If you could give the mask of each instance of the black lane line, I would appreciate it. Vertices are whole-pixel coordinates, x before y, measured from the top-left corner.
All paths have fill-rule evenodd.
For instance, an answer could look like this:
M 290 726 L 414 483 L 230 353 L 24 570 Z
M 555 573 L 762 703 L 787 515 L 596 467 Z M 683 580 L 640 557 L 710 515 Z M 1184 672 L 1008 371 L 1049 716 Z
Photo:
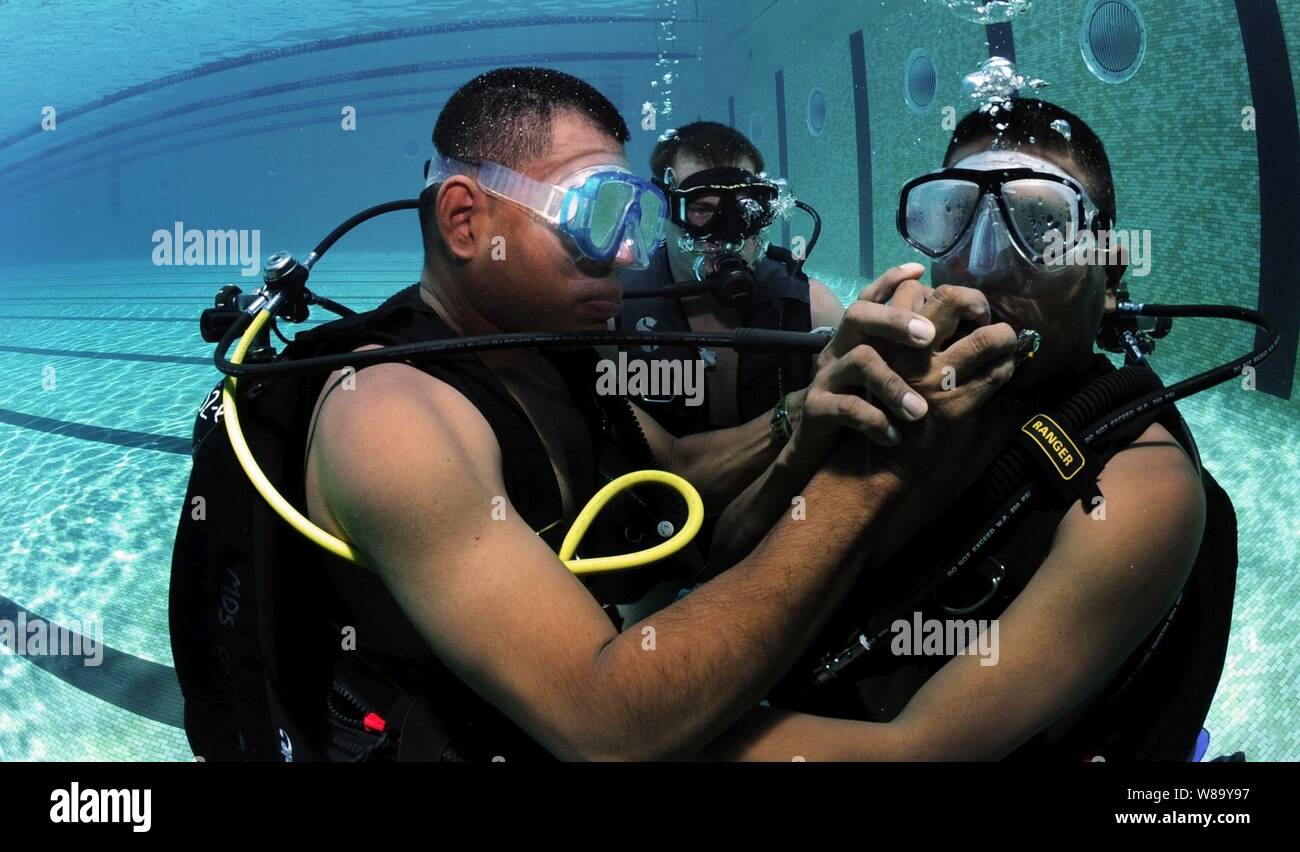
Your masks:
M 101 109 L 111 104 L 184 81 L 257 63 L 310 53 L 384 41 L 425 36 L 519 27 L 552 27 L 590 24 L 647 23 L 660 23 L 668 19 L 644 16 L 530 16 L 530 17 L 484 21 L 453 22 L 419 27 L 412 27 L 333 38 L 271 50 L 261 50 L 240 56 L 214 61 L 118 91 L 91 102 L 63 110 L 59 117 L 64 121 Z M 39 125 L 15 133 L 0 140 L 0 149 L 8 147 L 25 138 L 40 134 Z
M 22 655 L 24 659 L 81 691 L 135 714 L 172 727 L 183 728 L 183 697 L 173 668 L 100 644 L 101 660 L 98 666 L 85 665 L 85 657 L 73 655 Z M 78 648 L 79 635 L 44 619 L 0 594 L 0 618 L 13 624 L 16 632 L 20 614 L 25 614 L 30 639 L 30 625 L 36 621 L 47 622 L 51 637 L 58 631 L 66 631 L 70 647 Z M 23 696 L 11 696 L 16 706 Z M 6 630 L 16 643 L 18 636 Z
M 41 315 L 26 315 L 0 314 L 0 320 L 7 319 L 28 320 L 57 321 L 98 322 L 135 322 L 182 323 L 198 325 L 197 317 L 122 317 L 85 316 Z M 314 325 L 332 320 L 331 319 L 310 319 L 298 325 Z
M 12 346 L 0 345 L 0 352 L 4 352 L 104 360 L 133 361 L 195 365 L 214 365 L 214 360 L 210 358 L 130 353 L 122 353 Z
M 789 165 L 786 112 L 786 95 L 784 69 L 776 71 L 774 81 L 778 131 L 778 154 L 780 175 L 784 180 L 789 180 Z M 782 247 L 789 247 L 791 240 L 789 217 L 782 217 Z
M 1016 59 L 1014 37 L 1011 22 L 1005 22 L 986 24 L 986 37 L 990 57 L 1001 56 L 1014 63 Z
M 868 280 L 874 279 L 873 213 L 873 194 L 870 122 L 867 68 L 865 57 L 864 32 L 860 29 L 850 35 L 850 61 L 853 80 L 858 194 L 859 256 L 859 275 Z
M 1290 399 L 1297 362 L 1297 345 L 1300 340 L 1300 286 L 1297 281 L 1294 253 L 1296 233 L 1300 225 L 1300 128 L 1297 118 L 1288 50 L 1277 4 L 1272 0 L 1235 0 L 1255 112 L 1259 186 L 1259 260 L 1258 309 L 1272 320 L 1281 336 L 1279 346 L 1272 356 L 1258 367 L 1257 388 L 1281 399 Z M 1261 329 L 1256 334 L 1256 345 L 1263 345 L 1267 337 Z
M 84 316 L 27 315 L 0 314 L 0 319 L 37 320 L 47 321 L 112 322 L 164 322 L 197 324 L 197 320 L 192 317 L 183 318 L 173 317 L 118 317 Z
M 192 440 L 188 438 L 116 429 L 37 416 L 0 408 L 0 423 L 37 431 L 89 441 L 189 456 L 192 450 Z

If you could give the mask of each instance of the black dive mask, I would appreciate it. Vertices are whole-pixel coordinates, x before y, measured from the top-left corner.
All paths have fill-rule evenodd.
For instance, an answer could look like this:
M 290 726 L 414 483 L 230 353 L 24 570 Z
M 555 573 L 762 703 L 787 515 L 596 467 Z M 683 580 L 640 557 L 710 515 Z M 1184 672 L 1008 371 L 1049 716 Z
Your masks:
M 657 182 L 669 201 L 669 217 L 698 248 L 694 267 L 697 278 L 720 306 L 731 308 L 740 307 L 752 300 L 757 290 L 757 281 L 751 265 L 735 250 L 748 240 L 759 236 L 775 220 L 780 189 L 778 184 L 744 169 L 729 167 L 701 170 L 678 184 L 671 169 Z
M 774 182 L 740 168 L 715 168 L 699 171 L 677 185 L 671 170 L 655 182 L 664 192 L 669 202 L 669 218 L 688 235 L 697 240 L 721 243 L 735 243 L 756 236 L 775 220 L 780 187 Z

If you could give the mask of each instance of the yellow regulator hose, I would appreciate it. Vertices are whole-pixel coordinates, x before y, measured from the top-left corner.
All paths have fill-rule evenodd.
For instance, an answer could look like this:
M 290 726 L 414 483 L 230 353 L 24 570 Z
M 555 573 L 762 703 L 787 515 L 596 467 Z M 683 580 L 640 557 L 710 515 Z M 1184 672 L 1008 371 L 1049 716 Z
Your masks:
M 657 470 L 643 470 L 625 474 L 610 482 L 597 492 L 579 514 L 560 547 L 559 556 L 569 570 L 578 575 L 612 572 L 644 566 L 671 556 L 687 545 L 700 530 L 704 515 L 703 502 L 697 491 L 688 481 L 674 474 Z M 657 484 L 676 489 L 687 503 L 688 517 L 682 529 L 658 545 L 633 553 L 582 560 L 573 556 L 580 542 L 598 513 L 619 493 L 641 484 Z M 237 377 L 228 376 L 223 387 L 223 414 L 230 443 L 241 466 L 256 490 L 286 523 L 326 550 L 355 564 L 362 564 L 360 557 L 350 544 L 314 524 L 278 492 L 257 463 L 243 435 L 236 404 Z M 271 316 L 270 311 L 262 310 L 255 317 L 237 345 L 230 361 L 235 364 L 241 364 L 251 344 Z

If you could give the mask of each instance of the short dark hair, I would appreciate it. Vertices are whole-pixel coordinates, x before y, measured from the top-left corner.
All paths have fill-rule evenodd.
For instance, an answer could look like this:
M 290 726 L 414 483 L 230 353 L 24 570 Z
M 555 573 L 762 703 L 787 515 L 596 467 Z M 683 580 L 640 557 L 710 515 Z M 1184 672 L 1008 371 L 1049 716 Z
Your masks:
M 756 172 L 762 172 L 765 167 L 763 156 L 752 142 L 741 133 L 726 125 L 717 122 L 701 121 L 691 123 L 670 132 L 656 144 L 651 154 L 650 165 L 652 178 L 662 179 L 666 170 L 671 166 L 679 155 L 688 154 L 710 168 L 729 167 L 747 158 L 755 164 Z
M 557 114 L 570 113 L 585 116 L 598 128 L 620 143 L 626 143 L 630 137 L 628 126 L 614 105 L 594 87 L 579 78 L 556 70 L 532 67 L 509 67 L 489 71 L 471 80 L 453 93 L 440 113 L 433 134 L 434 147 L 443 155 L 476 164 L 491 161 L 518 170 L 547 155 L 551 148 L 550 123 Z
M 999 109 L 996 115 L 978 110 L 965 116 L 955 128 L 944 159 L 945 166 L 949 166 L 958 150 L 971 143 L 998 138 L 1004 147 L 1009 144 L 1015 148 L 1030 146 L 1069 159 L 1080 167 L 1090 197 L 1112 224 L 1116 221 L 1116 200 L 1110 163 L 1100 138 L 1081 118 L 1057 105 L 1039 99 L 1013 98 L 1009 109 Z M 1058 121 L 1068 124 L 1068 137 L 1051 126 Z
M 596 127 L 624 145 L 631 137 L 624 118 L 607 98 L 587 82 L 557 70 L 533 67 L 510 67 L 491 70 L 470 80 L 451 95 L 437 119 L 432 138 L 436 150 L 442 155 L 477 165 L 489 160 L 519 171 L 550 153 L 552 142 L 550 126 L 555 115 L 566 114 L 584 115 Z M 427 260 L 437 248 L 431 216 L 435 193 L 421 193 L 418 211 Z

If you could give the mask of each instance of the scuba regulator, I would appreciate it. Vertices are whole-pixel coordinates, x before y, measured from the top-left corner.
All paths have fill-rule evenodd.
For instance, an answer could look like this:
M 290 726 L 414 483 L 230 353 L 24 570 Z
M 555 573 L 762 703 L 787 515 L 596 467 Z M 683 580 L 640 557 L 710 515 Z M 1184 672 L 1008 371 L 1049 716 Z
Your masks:
M 673 169 L 667 169 L 663 177 L 654 181 L 668 200 L 668 217 L 683 233 L 677 244 L 684 252 L 695 256 L 692 266 L 697 282 L 670 286 L 645 294 L 628 294 L 626 298 L 645 296 L 676 298 L 707 293 L 723 308 L 743 307 L 755 298 L 758 287 L 753 265 L 763 254 L 760 244 L 755 261 L 747 260 L 743 254 L 749 240 L 760 240 L 762 232 L 780 216 L 787 216 L 792 207 L 802 210 L 813 219 L 813 233 L 799 260 L 800 271 L 820 238 L 821 218 L 812 206 L 790 195 L 784 181 L 770 179 L 764 174 L 756 175 L 744 169 L 726 167 L 705 169 L 678 183 Z

